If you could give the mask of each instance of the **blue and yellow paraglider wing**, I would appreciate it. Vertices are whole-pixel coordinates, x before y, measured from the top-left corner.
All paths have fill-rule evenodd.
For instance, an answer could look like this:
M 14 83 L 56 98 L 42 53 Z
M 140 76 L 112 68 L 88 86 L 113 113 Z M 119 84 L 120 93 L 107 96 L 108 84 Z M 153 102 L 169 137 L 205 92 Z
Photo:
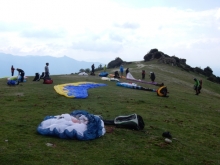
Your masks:
M 54 86 L 55 91 L 59 94 L 69 98 L 86 98 L 88 97 L 88 93 L 87 90 L 91 88 L 101 87 L 102 86 L 106 86 L 106 84 L 101 84 L 90 82 L 80 82 L 76 83 L 70 83 L 58 85 Z

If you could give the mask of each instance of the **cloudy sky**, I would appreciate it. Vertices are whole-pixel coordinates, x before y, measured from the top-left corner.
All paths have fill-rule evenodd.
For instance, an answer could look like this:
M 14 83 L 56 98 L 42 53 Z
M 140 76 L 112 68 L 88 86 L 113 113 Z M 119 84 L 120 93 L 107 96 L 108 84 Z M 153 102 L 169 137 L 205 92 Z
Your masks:
M 220 76 L 220 0 L 145 0 L 30 0 L 0 0 L 0 52 L 10 54 L 23 56 L 28 55 L 48 55 L 57 57 L 66 56 L 82 61 L 89 61 L 107 63 L 119 56 L 123 61 L 139 61 L 143 60 L 144 55 L 149 52 L 151 48 L 156 48 L 168 55 L 187 59 L 187 63 L 193 67 L 200 67 L 203 69 L 210 65 L 215 75 Z

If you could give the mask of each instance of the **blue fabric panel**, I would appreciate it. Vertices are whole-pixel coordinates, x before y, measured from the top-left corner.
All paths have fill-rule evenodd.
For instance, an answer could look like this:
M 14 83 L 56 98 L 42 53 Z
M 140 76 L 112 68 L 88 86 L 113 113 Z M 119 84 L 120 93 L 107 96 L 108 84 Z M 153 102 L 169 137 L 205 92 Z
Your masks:
M 69 85 L 65 86 L 64 89 L 65 90 L 69 91 L 68 92 L 68 96 L 74 96 L 76 98 L 86 98 L 88 97 L 88 93 L 87 90 L 91 88 L 101 87 L 102 86 L 106 86 L 106 84 L 101 84 L 85 83 L 87 84 L 82 84 L 77 86 Z
M 84 131 L 83 136 L 78 134 L 77 134 L 76 130 L 72 129 L 74 130 L 68 131 L 66 128 L 65 131 L 63 133 L 59 133 L 57 129 L 55 127 L 52 131 L 48 128 L 42 128 L 42 126 L 40 123 L 37 129 L 37 132 L 42 135 L 55 136 L 64 139 L 71 139 L 86 140 L 90 140 L 95 139 L 103 135 L 102 129 L 103 129 L 102 125 L 101 124 L 101 120 L 99 117 L 92 114 L 89 114 L 87 111 L 83 110 L 76 110 L 72 112 L 71 111 L 70 115 L 76 117 L 81 115 L 85 115 L 88 119 L 87 129 L 88 130 Z M 46 120 L 48 120 L 56 117 L 54 116 L 47 116 L 43 119 Z

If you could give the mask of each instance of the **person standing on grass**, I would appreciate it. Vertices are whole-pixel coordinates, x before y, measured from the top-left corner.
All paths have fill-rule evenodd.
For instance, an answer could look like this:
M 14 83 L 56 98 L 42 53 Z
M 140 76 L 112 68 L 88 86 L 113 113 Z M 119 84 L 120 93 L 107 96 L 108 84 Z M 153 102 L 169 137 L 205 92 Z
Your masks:
M 156 78 L 154 72 L 150 72 L 150 78 L 153 83 L 155 79 Z
M 129 72 L 129 68 L 127 68 L 126 71 L 126 76 Z
M 142 79 L 145 79 L 145 70 L 142 70 Z
M 95 73 L 93 72 L 95 72 L 94 68 L 95 70 L 95 67 L 93 63 L 91 67 L 92 70 L 91 75 L 95 75 Z
M 121 78 L 122 78 L 124 70 L 123 65 L 121 65 L 120 68 Z
M 17 70 L 18 72 L 21 77 L 20 82 L 23 82 L 25 73 L 22 69 L 17 68 Z
M 48 68 L 49 64 L 50 63 L 46 63 L 45 70 L 45 75 L 44 79 L 50 78 L 49 77 L 49 66 Z
M 197 96 L 200 92 L 200 83 L 195 77 L 194 79 L 195 82 L 194 87 L 195 92 L 196 90 L 196 94 Z
M 14 71 L 15 69 L 12 64 L 11 69 L 11 76 L 14 76 Z
M 104 68 L 104 72 L 106 72 L 106 65 L 104 65 L 103 70 Z
M 199 89 L 199 93 L 201 93 L 202 85 L 202 79 L 200 79 L 199 82 L 200 84 Z

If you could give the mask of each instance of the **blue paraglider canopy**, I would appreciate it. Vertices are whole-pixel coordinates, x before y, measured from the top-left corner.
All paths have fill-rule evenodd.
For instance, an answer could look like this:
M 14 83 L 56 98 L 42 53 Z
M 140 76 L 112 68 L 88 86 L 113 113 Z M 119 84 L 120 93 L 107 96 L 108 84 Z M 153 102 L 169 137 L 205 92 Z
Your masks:
M 91 88 L 95 88 L 99 87 L 106 86 L 106 84 L 95 83 L 89 82 L 80 82 L 78 83 L 71 83 L 58 85 L 54 86 L 54 88 L 56 91 L 56 92 L 69 98 L 84 98 L 88 97 L 88 93 L 87 90 Z
M 42 122 L 38 125 L 37 132 L 42 135 L 53 136 L 55 136 L 64 139 L 69 139 L 86 140 L 90 140 L 98 138 L 104 135 L 106 131 L 105 129 L 103 120 L 99 116 L 91 114 L 84 110 L 76 110 L 69 114 L 65 114 L 54 116 L 46 116 Z
M 98 75 L 101 77 L 107 77 L 108 75 L 108 73 L 106 72 L 102 72 Z

